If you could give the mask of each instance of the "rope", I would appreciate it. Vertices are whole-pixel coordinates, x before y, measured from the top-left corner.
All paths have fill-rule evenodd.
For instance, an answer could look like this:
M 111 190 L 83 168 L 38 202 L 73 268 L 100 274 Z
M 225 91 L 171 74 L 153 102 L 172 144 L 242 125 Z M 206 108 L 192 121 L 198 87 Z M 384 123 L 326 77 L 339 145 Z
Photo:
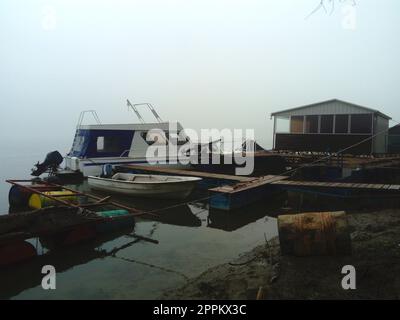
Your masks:
M 175 208 L 191 204 L 198 202 L 204 201 L 209 199 L 213 196 L 208 196 L 206 197 L 200 198 L 177 204 L 157 209 L 146 211 L 140 212 L 143 214 L 149 214 L 158 212 Z M 201 212 L 196 214 L 200 214 L 202 211 Z

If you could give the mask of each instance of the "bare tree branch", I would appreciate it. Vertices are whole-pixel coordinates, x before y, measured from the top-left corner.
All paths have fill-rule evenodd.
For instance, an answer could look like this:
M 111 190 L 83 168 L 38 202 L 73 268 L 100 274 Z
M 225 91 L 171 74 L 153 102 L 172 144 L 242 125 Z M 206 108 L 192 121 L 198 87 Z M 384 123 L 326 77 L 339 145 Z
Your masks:
M 335 3 L 338 2 L 342 3 L 349 2 L 354 6 L 356 6 L 356 0 L 320 0 L 319 4 L 317 6 L 305 19 L 307 19 L 314 14 L 322 9 L 324 10 L 326 14 L 328 14 L 328 10 L 327 7 L 330 7 L 329 14 L 330 15 L 332 15 L 335 9 Z

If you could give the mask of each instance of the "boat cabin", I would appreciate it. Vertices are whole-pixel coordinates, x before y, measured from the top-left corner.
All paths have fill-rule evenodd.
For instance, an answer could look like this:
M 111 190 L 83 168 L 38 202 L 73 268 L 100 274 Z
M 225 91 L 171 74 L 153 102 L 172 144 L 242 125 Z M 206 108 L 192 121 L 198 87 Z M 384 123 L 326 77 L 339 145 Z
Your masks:
M 146 152 L 150 145 L 156 143 L 163 144 L 167 144 L 170 134 L 179 134 L 183 129 L 179 122 L 163 122 L 159 123 L 118 124 L 78 125 L 72 147 L 66 158 L 66 170 L 81 171 L 85 176 L 92 175 L 97 175 L 101 173 L 102 166 L 109 163 L 113 165 L 134 163 L 137 164 L 147 164 Z

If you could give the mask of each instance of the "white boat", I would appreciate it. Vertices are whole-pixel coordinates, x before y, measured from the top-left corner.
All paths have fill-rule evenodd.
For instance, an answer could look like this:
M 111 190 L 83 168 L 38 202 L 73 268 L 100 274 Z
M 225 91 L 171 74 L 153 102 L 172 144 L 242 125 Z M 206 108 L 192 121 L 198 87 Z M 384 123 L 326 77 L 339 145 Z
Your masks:
M 160 175 L 132 174 L 128 173 L 116 173 L 110 178 L 105 178 L 93 176 L 88 176 L 88 183 L 91 188 L 104 191 L 140 197 L 160 198 L 169 199 L 184 199 L 192 192 L 198 182 L 203 179 L 195 177 L 174 176 Z
M 167 145 L 169 140 L 169 136 L 175 134 L 184 136 L 184 132 L 183 128 L 179 122 L 163 122 L 154 109 L 150 104 L 143 104 L 148 106 L 153 113 L 157 121 L 152 123 L 146 123 L 134 105 L 128 101 L 128 105 L 131 106 L 140 119 L 141 123 L 121 124 L 102 124 L 94 110 L 83 111 L 79 118 L 72 147 L 70 151 L 65 158 L 65 171 L 80 172 L 84 177 L 100 175 L 105 164 L 110 164 L 114 166 L 128 164 L 133 164 L 148 165 L 155 162 L 159 166 L 165 166 L 176 169 L 184 169 L 190 166 L 181 164 L 177 160 L 177 154 L 170 155 L 169 151 L 165 154 L 161 154 L 156 157 L 147 157 L 147 149 L 156 141 L 161 145 Z M 91 113 L 97 122 L 97 124 L 87 125 L 82 125 L 84 117 L 86 113 Z M 189 137 L 185 137 L 189 142 Z

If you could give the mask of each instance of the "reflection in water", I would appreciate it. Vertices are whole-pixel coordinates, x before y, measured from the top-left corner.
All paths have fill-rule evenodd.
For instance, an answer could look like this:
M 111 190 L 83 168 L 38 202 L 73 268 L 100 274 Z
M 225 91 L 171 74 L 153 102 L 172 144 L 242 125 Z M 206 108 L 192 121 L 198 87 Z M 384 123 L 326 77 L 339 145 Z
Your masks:
M 151 220 L 164 223 L 178 226 L 199 227 L 202 225 L 201 220 L 192 212 L 191 208 L 195 208 L 203 206 L 200 202 L 196 202 L 196 199 L 203 198 L 205 194 L 199 193 L 194 193 L 186 201 L 178 200 L 161 199 L 151 200 L 144 198 L 138 198 L 130 196 L 116 194 L 112 195 L 112 200 L 128 206 L 132 206 L 138 209 L 156 213 L 159 217 L 151 217 Z M 85 182 L 79 186 L 79 189 L 86 191 L 90 190 L 90 192 L 101 197 L 103 197 L 109 194 L 96 190 L 91 190 Z
M 208 217 L 207 222 L 208 227 L 215 228 L 230 232 L 238 229 L 242 227 L 258 220 L 266 216 L 275 217 L 282 211 L 281 209 L 286 200 L 286 194 L 278 196 L 272 201 L 266 202 L 264 201 L 258 202 L 245 208 L 236 209 L 236 210 L 227 211 L 210 208 Z
M 118 252 L 144 240 L 141 238 L 136 238 L 133 233 L 133 228 L 130 228 L 99 237 L 92 241 L 77 246 L 60 248 L 39 256 L 27 262 L 1 269 L 0 276 L 0 299 L 7 299 L 12 297 L 27 289 L 35 287 L 40 285 L 43 277 L 41 270 L 44 265 L 51 265 L 55 267 L 58 274 L 79 265 L 83 265 L 95 259 L 102 259 L 106 257 L 112 257 L 122 259 L 126 259 L 117 255 Z M 135 240 L 109 250 L 101 248 L 104 244 L 122 237 L 135 238 Z M 134 262 L 169 272 L 174 272 L 182 276 L 179 272 L 156 266 L 157 265 L 131 260 Z M 44 249 L 49 246 L 53 248 L 55 244 L 51 243 L 51 238 L 39 239 Z
M 147 200 L 121 196 L 113 196 L 113 200 L 144 210 L 157 210 L 158 217 L 149 219 L 137 217 L 135 227 L 95 239 L 80 245 L 67 248 L 58 248 L 54 243 L 57 239 L 45 238 L 39 240 L 46 249 L 54 249 L 28 262 L 0 271 L 0 298 L 21 298 L 53 297 L 41 289 L 42 274 L 41 269 L 43 265 L 49 264 L 55 267 L 58 275 L 62 273 L 55 297 L 60 298 L 71 297 L 71 292 L 76 292 L 76 298 L 108 297 L 129 295 L 129 297 L 154 298 L 167 286 L 174 286 L 203 271 L 210 266 L 228 261 L 241 252 L 250 248 L 254 245 L 264 242 L 264 232 L 275 235 L 275 224 L 262 218 L 268 215 L 274 215 L 282 204 L 282 199 L 262 203 L 227 214 L 223 212 L 209 211 L 207 202 L 198 202 L 177 206 L 181 202 L 171 201 Z M 132 236 L 133 231 L 143 236 L 159 240 L 161 245 L 148 244 Z M 75 276 L 85 281 L 85 291 L 80 290 L 80 284 L 75 281 Z M 85 192 L 83 184 L 78 187 Z M 99 294 L 100 287 L 106 288 Z M 78 271 L 75 267 L 80 266 Z
M 151 220 L 174 225 L 180 226 L 197 227 L 201 227 L 201 220 L 196 217 L 190 208 L 189 203 L 205 196 L 200 194 L 193 194 L 191 198 L 184 202 L 181 200 L 175 200 L 161 199 L 151 200 L 144 198 L 137 198 L 130 196 L 120 195 L 112 195 L 112 200 L 128 206 L 132 206 L 143 211 L 156 213 L 159 217 L 151 217 Z M 91 193 L 103 197 L 109 194 L 96 190 L 92 190 L 84 183 L 78 187 L 84 191 L 90 190 Z
M 159 216 L 152 219 L 166 224 L 170 224 L 178 226 L 199 227 L 203 224 L 201 221 L 192 211 L 188 204 L 183 206 L 180 206 L 172 209 L 164 210 L 158 212 Z
M 32 260 L 13 266 L 1 270 L 0 275 L 0 298 L 3 299 L 12 297 L 27 289 L 40 285 L 43 276 L 41 270 L 44 265 L 53 265 L 58 273 L 63 272 L 76 266 L 85 264 L 95 259 L 102 258 L 104 254 L 101 249 L 96 249 L 107 242 L 122 236 L 127 232 L 131 232 L 133 230 L 125 230 L 114 234 L 104 236 L 88 243 L 80 245 L 57 250 L 51 252 L 37 257 Z M 45 246 L 49 239 L 46 239 L 43 244 Z
M 337 210 L 369 205 L 373 198 L 361 201 L 288 193 L 279 198 L 269 199 L 247 207 L 228 212 L 208 209 L 208 203 L 199 201 L 179 206 L 180 201 L 142 199 L 113 195 L 111 199 L 145 211 L 157 210 L 158 217 L 149 219 L 137 217 L 135 227 L 100 237 L 80 245 L 51 251 L 28 262 L 0 270 L 0 298 L 77 298 L 91 298 L 153 299 L 159 296 L 162 290 L 182 285 L 187 278 L 199 275 L 209 267 L 228 262 L 242 253 L 265 243 L 264 235 L 269 239 L 277 235 L 276 220 L 263 217 L 275 217 L 280 214 L 310 211 Z M 42 276 L 41 267 L 47 264 L 55 266 L 57 273 L 57 291 L 49 293 L 41 289 Z M 134 238 L 133 231 L 139 235 L 159 240 L 157 245 Z M 45 247 L 52 247 L 51 239 L 39 239 Z M 382 200 L 377 204 L 382 208 L 388 206 L 388 200 Z M 82 191 L 88 191 L 87 185 L 84 183 L 77 187 Z M 195 193 L 189 201 L 205 197 Z
M 136 218 L 135 228 L 103 236 L 72 247 L 57 249 L 49 252 L 44 248 L 39 248 L 40 256 L 24 263 L 0 270 L 0 298 L 27 299 L 116 299 L 155 299 L 164 290 L 184 284 L 187 278 L 197 276 L 209 267 L 230 261 L 241 253 L 265 242 L 264 237 L 265 230 L 271 238 L 277 234 L 275 225 L 272 220 L 256 219 L 248 209 L 244 208 L 237 215 L 229 217 L 229 223 L 236 224 L 233 232 L 225 232 L 230 228 L 220 229 L 207 226 L 208 210 L 208 203 L 196 202 L 160 211 L 157 219 Z M 113 195 L 111 200 L 147 211 L 157 210 L 179 204 L 182 200 L 176 201 L 144 199 Z M 13 159 L 7 162 L 2 157 L 3 165 L 8 171 L 2 178 L 26 178 L 22 174 L 35 160 L 28 157 L 24 159 Z M 42 276 L 41 269 L 45 264 L 54 265 L 57 273 L 57 291 L 44 291 L 41 286 Z M 3 208 L 1 214 L 7 210 L 9 185 L 2 183 L 0 187 L 0 204 Z M 159 240 L 159 245 L 132 238 L 132 231 L 139 235 Z M 80 186 L 69 186 L 85 192 L 90 191 L 85 180 Z M 187 201 L 203 198 L 208 194 L 194 193 Z M 51 240 L 40 239 L 44 245 L 51 247 Z M 109 194 L 97 192 L 103 197 Z
M 208 195 L 201 192 L 195 192 L 184 200 L 174 199 L 153 199 L 142 197 L 136 197 L 129 195 L 119 194 L 115 193 L 111 195 L 111 200 L 117 202 L 121 203 L 125 205 L 132 206 L 138 209 L 146 211 L 151 211 L 190 202 Z M 82 184 L 78 185 L 71 185 L 70 187 L 74 188 L 80 191 L 87 192 L 97 196 L 102 197 L 110 196 L 110 193 L 99 190 L 91 189 L 86 180 Z

